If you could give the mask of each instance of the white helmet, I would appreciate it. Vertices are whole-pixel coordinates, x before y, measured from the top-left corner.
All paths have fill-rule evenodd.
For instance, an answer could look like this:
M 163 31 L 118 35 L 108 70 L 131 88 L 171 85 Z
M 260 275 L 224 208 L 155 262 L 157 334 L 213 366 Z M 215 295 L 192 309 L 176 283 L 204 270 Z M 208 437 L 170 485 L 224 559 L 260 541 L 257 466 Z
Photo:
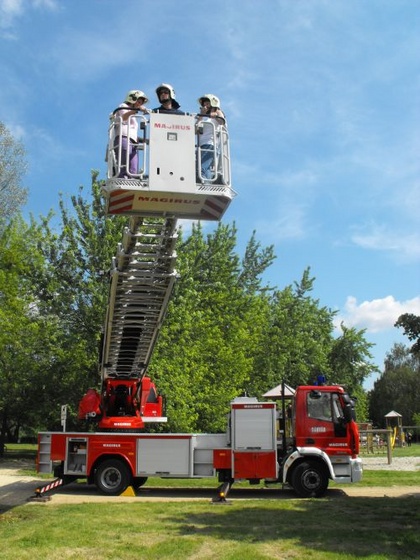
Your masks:
M 126 103 L 133 104 L 137 102 L 139 98 L 144 98 L 144 103 L 148 103 L 148 99 L 144 92 L 140 90 L 130 90 L 127 94 L 125 101 Z
M 205 94 L 198 99 L 198 103 L 201 105 L 204 100 L 209 100 L 211 107 L 218 108 L 220 108 L 220 101 L 218 97 L 213 94 Z
M 169 84 L 165 83 L 161 83 L 156 89 L 156 94 L 159 100 L 160 100 L 160 98 L 159 94 L 162 89 L 166 89 L 169 91 L 170 97 L 173 100 L 177 99 L 176 98 L 175 91 L 173 87 Z

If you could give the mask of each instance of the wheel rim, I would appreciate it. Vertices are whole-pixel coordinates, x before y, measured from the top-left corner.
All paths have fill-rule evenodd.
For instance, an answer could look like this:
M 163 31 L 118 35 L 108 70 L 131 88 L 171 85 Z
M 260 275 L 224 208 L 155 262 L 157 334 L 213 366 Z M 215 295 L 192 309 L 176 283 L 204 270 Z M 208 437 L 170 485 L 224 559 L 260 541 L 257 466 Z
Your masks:
M 316 471 L 311 470 L 306 472 L 305 472 L 302 478 L 303 485 L 309 490 L 315 490 L 319 488 L 321 483 L 321 479 L 319 473 Z
M 108 467 L 102 474 L 102 483 L 104 487 L 110 490 L 117 488 L 121 482 L 122 478 L 121 474 L 119 470 L 112 467 Z

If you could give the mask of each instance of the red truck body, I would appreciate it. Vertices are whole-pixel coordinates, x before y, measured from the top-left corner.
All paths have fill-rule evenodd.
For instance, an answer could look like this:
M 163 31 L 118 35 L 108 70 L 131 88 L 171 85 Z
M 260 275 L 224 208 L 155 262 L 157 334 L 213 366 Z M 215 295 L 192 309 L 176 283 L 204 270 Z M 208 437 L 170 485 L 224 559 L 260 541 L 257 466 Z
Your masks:
M 66 483 L 81 478 L 96 485 L 101 492 L 108 494 L 121 494 L 128 486 L 139 487 L 150 477 L 173 478 L 199 478 L 217 476 L 220 483 L 219 494 L 225 497 L 234 481 L 247 480 L 254 484 L 264 480 L 293 488 L 300 497 L 321 496 L 327 491 L 329 479 L 344 483 L 358 482 L 362 475 L 362 465 L 358 456 L 358 430 L 354 419 L 352 401 L 342 388 L 337 386 L 299 386 L 292 400 L 288 418 L 282 418 L 275 402 L 260 402 L 252 398 L 237 398 L 231 404 L 226 434 L 167 434 L 103 432 L 47 432 L 39 434 L 38 471 L 53 472 Z

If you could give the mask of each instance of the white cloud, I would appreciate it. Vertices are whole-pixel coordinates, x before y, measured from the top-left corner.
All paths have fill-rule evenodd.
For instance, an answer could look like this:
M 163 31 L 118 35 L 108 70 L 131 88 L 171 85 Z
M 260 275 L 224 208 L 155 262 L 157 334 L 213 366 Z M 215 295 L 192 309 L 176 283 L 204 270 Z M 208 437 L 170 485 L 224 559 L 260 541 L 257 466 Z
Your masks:
M 398 262 L 414 262 L 420 259 L 420 236 L 416 233 L 403 232 L 391 229 L 393 226 L 382 226 L 372 225 L 359 232 L 353 234 L 351 238 L 355 244 L 365 249 L 379 251 L 385 251 L 391 254 Z
M 258 234 L 268 238 L 271 242 L 278 243 L 286 240 L 295 239 L 302 239 L 308 235 L 307 218 L 307 212 L 305 206 L 295 203 L 283 204 L 276 219 L 268 221 L 266 219 L 256 222 L 256 228 Z
M 28 8 L 41 9 L 45 8 L 49 10 L 53 10 L 57 8 L 57 4 L 56 0 L 0 0 L 0 29 L 8 29 L 14 25 L 16 21 L 16 19 L 22 16 Z M 12 35 L 6 35 L 5 38 L 12 38 Z
M 23 9 L 22 4 L 23 0 L 0 0 L 0 13 L 5 16 L 13 17 L 22 13 Z
M 0 0 L 0 29 L 6 30 L 13 26 L 15 19 L 21 15 L 23 11 L 22 0 Z M 13 36 L 8 33 L 3 35 L 4 38 L 13 38 Z
M 88 34 L 83 30 L 79 32 L 72 29 L 63 32 L 61 37 L 56 42 L 52 58 L 58 62 L 57 67 L 60 79 L 64 76 L 68 79 L 80 82 L 94 81 L 105 72 L 109 72 L 110 68 L 127 65 L 128 44 L 131 39 L 127 37 L 119 38 L 121 30 L 116 31 L 114 26 L 106 36 L 101 32 L 92 32 Z M 83 65 L 79 62 L 83 60 Z M 118 44 L 118 48 L 114 47 Z
M 336 317 L 335 324 L 337 329 L 342 321 L 348 327 L 352 327 L 363 328 L 372 333 L 383 331 L 394 328 L 394 325 L 400 315 L 406 313 L 411 313 L 415 315 L 420 315 L 420 295 L 414 298 L 403 302 L 396 301 L 393 296 L 388 296 L 384 298 L 367 301 L 358 304 L 357 300 L 354 296 L 349 296 L 346 301 L 344 308 L 344 312 Z
M 35 8 L 41 8 L 45 7 L 45 8 L 53 10 L 57 8 L 57 4 L 56 0 L 33 0 L 33 4 Z
M 103 17 L 90 20 L 91 13 L 82 26 L 76 28 L 69 22 L 62 22 L 60 29 L 60 34 L 54 38 L 47 63 L 55 67 L 57 80 L 77 82 L 85 85 L 97 81 L 104 76 L 112 76 L 113 69 L 118 72 L 124 69 L 129 80 L 132 75 L 133 69 L 139 68 L 140 75 L 142 68 L 150 64 L 153 56 L 150 52 L 155 36 L 153 29 L 148 26 L 142 26 L 141 33 L 133 35 L 127 31 L 127 17 L 125 12 L 117 10 L 110 26 L 104 31 Z M 141 5 L 134 2 L 132 6 L 131 18 L 134 22 L 141 12 Z M 107 95 L 101 92 L 97 95 Z
M 404 181 L 403 196 L 401 193 L 402 189 L 394 188 L 394 192 L 390 202 L 391 206 L 399 211 L 402 215 L 407 217 L 407 219 L 413 220 L 416 230 L 420 230 L 419 209 L 420 211 L 420 181 L 417 179 L 420 174 L 420 167 L 417 162 L 418 156 L 416 153 L 416 156 L 411 159 L 411 162 L 407 161 L 407 165 L 411 165 L 415 166 L 412 173 L 415 178 L 411 183 Z M 420 143 L 419 145 L 419 149 L 417 153 L 420 152 Z M 396 180 L 394 187 L 398 184 Z
M 13 138 L 19 141 L 24 141 L 27 135 L 27 132 L 23 126 L 19 124 L 15 123 L 10 124 L 6 123 L 6 125 L 11 134 L 12 134 Z

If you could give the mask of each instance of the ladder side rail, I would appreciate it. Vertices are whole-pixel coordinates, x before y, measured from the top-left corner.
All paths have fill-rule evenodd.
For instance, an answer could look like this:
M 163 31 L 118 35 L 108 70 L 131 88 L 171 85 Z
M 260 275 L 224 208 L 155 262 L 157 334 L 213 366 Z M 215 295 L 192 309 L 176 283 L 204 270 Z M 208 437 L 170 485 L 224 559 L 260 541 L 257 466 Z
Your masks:
M 103 340 L 102 361 L 101 368 L 104 377 L 109 363 L 110 347 L 112 343 L 110 335 L 114 321 L 115 304 L 119 278 L 119 274 L 114 262 L 115 258 L 113 258 L 113 264 L 111 272 L 111 276 L 107 312 Z
M 163 322 L 169 305 L 169 302 L 177 276 L 175 271 L 173 270 L 174 262 L 176 258 L 176 254 L 169 255 L 165 255 L 165 259 L 169 257 L 168 263 L 170 268 L 165 272 L 170 274 L 169 283 L 166 288 L 163 301 L 161 303 L 159 310 L 148 310 L 156 317 L 156 322 L 148 345 L 146 354 L 143 358 L 142 363 L 145 372 L 146 371 Z M 171 250 L 172 251 L 176 242 L 176 236 L 174 235 L 176 222 L 173 218 L 168 218 L 163 229 L 166 230 L 166 235 L 163 236 L 163 242 L 169 239 Z M 158 261 L 161 261 L 163 255 L 159 255 Z M 141 339 L 139 342 L 139 346 L 141 346 Z M 156 315 L 156 311 L 159 313 Z
M 102 356 L 102 371 L 105 373 L 109 363 L 110 353 L 112 342 L 112 338 L 113 326 L 115 323 L 116 305 L 118 294 L 118 289 L 121 288 L 122 278 L 121 271 L 128 267 L 128 261 L 123 267 L 119 269 L 116 258 L 113 256 L 112 264 L 110 289 L 106 323 L 105 322 L 104 344 Z M 143 223 L 142 219 L 138 218 L 132 218 L 129 223 L 129 226 L 124 229 L 124 236 L 126 236 L 128 232 L 135 232 Z M 131 247 L 127 246 L 128 251 L 132 250 L 135 246 L 134 242 Z

